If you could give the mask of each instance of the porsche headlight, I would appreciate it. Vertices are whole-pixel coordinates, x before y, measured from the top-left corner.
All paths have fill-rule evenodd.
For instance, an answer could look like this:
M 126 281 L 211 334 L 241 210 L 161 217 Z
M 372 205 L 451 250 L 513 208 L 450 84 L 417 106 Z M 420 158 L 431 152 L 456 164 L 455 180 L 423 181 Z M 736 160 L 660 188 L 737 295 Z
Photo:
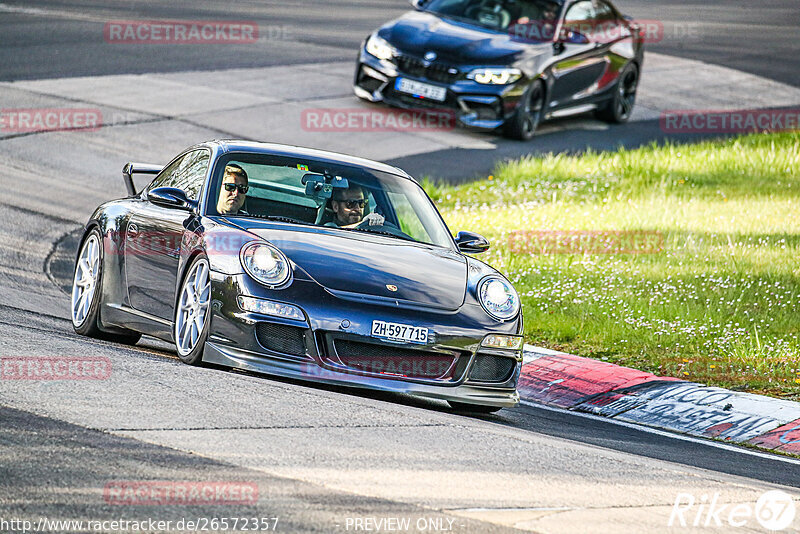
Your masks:
M 399 53 L 397 49 L 392 46 L 386 41 L 375 34 L 371 34 L 366 43 L 366 51 L 377 58 L 383 60 L 389 60 Z
M 288 281 L 291 275 L 291 270 L 288 260 L 283 253 L 273 246 L 263 242 L 252 242 L 242 248 L 240 254 L 241 262 L 246 272 L 257 281 L 272 288 L 279 286 Z
M 489 276 L 480 282 L 478 286 L 478 294 L 480 303 L 488 314 L 494 318 L 503 321 L 511 319 L 517 315 L 520 309 L 520 302 L 518 294 L 512 286 L 503 278 L 496 276 Z
M 467 78 L 475 81 L 480 84 L 505 85 L 512 83 L 520 79 L 522 75 L 521 70 L 514 68 L 479 68 L 468 73 Z

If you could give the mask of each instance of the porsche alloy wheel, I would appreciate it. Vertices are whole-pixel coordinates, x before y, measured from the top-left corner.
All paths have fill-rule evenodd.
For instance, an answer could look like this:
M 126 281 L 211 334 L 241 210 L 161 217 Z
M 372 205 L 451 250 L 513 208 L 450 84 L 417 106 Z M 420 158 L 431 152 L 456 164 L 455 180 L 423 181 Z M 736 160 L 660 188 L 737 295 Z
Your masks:
M 209 320 L 209 308 L 211 289 L 208 260 L 200 255 L 194 262 L 189 269 L 182 284 L 176 309 L 174 332 L 174 337 L 178 354 L 183 362 L 194 365 L 200 364 Z
M 71 297 L 71 320 L 76 333 L 87 336 L 125 344 L 136 344 L 141 337 L 140 333 L 125 328 L 114 326 L 101 329 L 100 320 L 100 305 L 102 298 L 103 267 L 104 263 L 102 240 L 100 232 L 96 228 L 91 230 L 81 245 L 75 267 Z
M 73 326 L 78 333 L 92 335 L 97 333 L 96 321 L 97 309 L 95 296 L 100 278 L 100 240 L 96 231 L 92 231 L 84 242 L 80 251 L 75 268 L 71 300 L 71 315 Z

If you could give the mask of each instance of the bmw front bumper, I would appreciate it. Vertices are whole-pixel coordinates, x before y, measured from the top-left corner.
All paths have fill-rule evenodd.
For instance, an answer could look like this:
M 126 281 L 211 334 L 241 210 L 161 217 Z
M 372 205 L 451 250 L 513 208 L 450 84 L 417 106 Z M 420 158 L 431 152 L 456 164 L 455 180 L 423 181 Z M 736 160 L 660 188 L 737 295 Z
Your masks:
M 379 59 L 366 52 L 362 45 L 357 65 L 354 80 L 354 93 L 361 98 L 373 102 L 384 102 L 395 107 L 410 109 L 448 110 L 454 113 L 459 124 L 467 127 L 483 129 L 495 129 L 503 125 L 516 111 L 526 87 L 525 78 L 513 84 L 505 85 L 494 85 L 480 84 L 464 77 L 464 73 L 456 67 L 426 62 L 420 58 L 404 55 L 391 61 Z M 396 82 L 400 77 L 445 88 L 447 92 L 444 102 L 421 98 L 396 90 Z

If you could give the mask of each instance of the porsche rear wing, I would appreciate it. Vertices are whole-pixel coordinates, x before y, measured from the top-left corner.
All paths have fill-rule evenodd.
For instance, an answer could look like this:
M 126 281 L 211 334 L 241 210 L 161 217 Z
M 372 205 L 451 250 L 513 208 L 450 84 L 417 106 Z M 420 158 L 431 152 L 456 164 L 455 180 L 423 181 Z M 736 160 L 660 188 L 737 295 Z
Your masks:
M 134 196 L 137 194 L 135 186 L 132 178 L 133 174 L 142 174 L 157 175 L 163 168 L 162 166 L 153 164 L 127 162 L 124 166 L 122 171 L 123 177 L 129 196 Z

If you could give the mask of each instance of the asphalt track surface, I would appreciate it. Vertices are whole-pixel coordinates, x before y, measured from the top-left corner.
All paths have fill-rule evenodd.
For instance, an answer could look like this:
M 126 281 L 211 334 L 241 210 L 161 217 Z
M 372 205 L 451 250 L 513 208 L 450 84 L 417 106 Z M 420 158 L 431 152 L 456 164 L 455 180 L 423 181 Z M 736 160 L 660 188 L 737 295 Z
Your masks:
M 442 404 L 396 395 L 367 393 L 181 365 L 166 345 L 148 338 L 134 348 L 75 336 L 69 324 L 63 274 L 44 272 L 49 257 L 72 248 L 67 238 L 95 206 L 113 195 L 121 185 L 107 186 L 106 169 L 118 169 L 117 161 L 163 149 L 144 129 L 87 138 L 93 149 L 88 160 L 72 161 L 69 133 L 0 140 L 0 187 L 0 356 L 98 355 L 110 358 L 114 372 L 109 382 L 0 382 L 0 517 L 100 519 L 151 517 L 162 519 L 240 515 L 279 516 L 280 532 L 344 531 L 348 517 L 399 517 L 450 520 L 458 532 L 506 531 L 509 525 L 546 532 L 661 532 L 677 493 L 719 494 L 728 502 L 752 502 L 767 488 L 800 488 L 800 465 L 785 459 L 619 425 L 599 419 L 527 405 L 482 418 L 453 413 Z M 307 2 L 158 4 L 147 2 L 101 5 L 91 2 L 5 2 L 0 5 L 0 79 L 9 80 L 280 65 L 348 60 L 362 37 L 377 24 L 407 9 L 405 3 L 349 2 L 336 5 Z M 755 14 L 751 2 L 719 2 L 712 7 L 682 2 L 619 2 L 625 11 L 642 18 L 705 21 L 700 39 L 651 45 L 652 49 L 731 66 L 797 86 L 796 33 L 798 9 L 789 2 L 764 2 Z M 92 40 L 103 21 L 134 18 L 244 19 L 287 28 L 293 40 L 272 39 L 254 47 L 178 47 L 123 49 Z M 111 480 L 246 481 L 259 485 L 261 497 L 258 505 L 233 507 L 114 507 L 103 501 L 102 486 Z M 554 150 L 584 148 L 587 134 L 554 134 L 540 143 Z M 743 27 L 782 28 L 776 32 L 759 31 L 757 43 L 733 37 Z M 634 144 L 642 140 L 636 131 L 619 129 Z M 497 154 L 518 155 L 519 146 L 508 145 Z M 441 153 L 422 156 L 433 166 Z

